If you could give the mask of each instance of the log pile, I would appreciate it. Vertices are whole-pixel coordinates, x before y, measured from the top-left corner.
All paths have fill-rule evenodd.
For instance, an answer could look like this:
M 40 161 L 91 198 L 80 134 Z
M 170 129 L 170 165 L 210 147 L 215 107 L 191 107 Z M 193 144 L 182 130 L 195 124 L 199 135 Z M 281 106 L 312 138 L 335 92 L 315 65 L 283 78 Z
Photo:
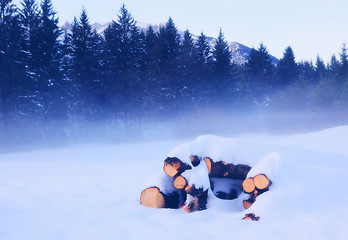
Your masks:
M 243 207 L 246 209 L 250 208 L 254 202 L 255 202 L 257 197 L 264 193 L 268 191 L 270 186 L 272 183 L 265 174 L 259 174 L 255 176 L 245 179 L 242 184 L 243 190 L 245 193 L 249 195 L 249 199 L 243 200 Z
M 231 163 L 227 163 L 223 161 L 214 161 L 209 157 L 202 158 L 196 155 L 191 155 L 189 158 L 190 162 L 186 163 L 175 157 L 169 157 L 164 160 L 163 171 L 171 178 L 171 183 L 175 190 L 171 192 L 162 192 L 161 189 L 155 186 L 147 188 L 141 192 L 140 203 L 145 206 L 155 208 L 168 208 L 181 209 L 190 213 L 207 209 L 208 196 L 209 188 L 214 195 L 221 199 L 235 199 L 243 192 L 249 194 L 249 199 L 243 201 L 244 208 L 249 209 L 259 195 L 269 190 L 271 182 L 265 174 L 260 174 L 248 179 L 247 176 L 252 167 L 246 165 L 240 164 L 235 165 Z M 248 214 L 242 219 L 258 220 L 259 218 L 252 214 Z M 200 182 L 195 182 L 195 179 L 201 179 L 204 178 L 208 179 L 208 187 Z M 197 177 L 197 174 L 205 175 Z

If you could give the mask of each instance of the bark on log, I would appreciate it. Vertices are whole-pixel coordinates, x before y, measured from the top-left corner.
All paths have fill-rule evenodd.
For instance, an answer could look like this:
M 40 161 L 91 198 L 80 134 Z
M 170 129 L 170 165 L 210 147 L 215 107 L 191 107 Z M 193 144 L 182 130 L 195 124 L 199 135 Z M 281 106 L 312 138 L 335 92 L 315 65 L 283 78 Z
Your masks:
M 191 169 L 193 169 L 189 165 L 183 162 L 179 159 L 175 157 L 168 157 L 164 162 L 164 166 L 163 168 L 166 174 L 171 177 L 174 177 L 179 175 L 186 170 Z
M 242 184 L 242 185 L 244 192 L 248 193 L 252 193 L 255 189 L 255 185 L 253 179 L 254 178 L 248 178 L 244 180 Z
M 187 194 L 193 197 L 196 197 L 202 194 L 203 192 L 203 188 L 196 188 L 194 184 L 192 184 L 187 186 L 186 186 L 185 190 Z
M 224 173 L 224 177 L 234 179 L 244 180 L 247 176 L 248 172 L 250 171 L 251 167 L 246 165 L 240 164 L 236 165 L 232 164 L 227 164 L 226 168 L 226 172 Z
M 244 180 L 246 177 L 251 168 L 251 167 L 246 165 L 240 164 L 236 165 L 232 164 L 228 164 L 224 161 L 214 162 L 211 158 L 207 157 L 203 159 L 206 163 L 208 168 L 209 176 L 209 177 L 222 178 L 226 178 Z
M 271 182 L 267 177 L 265 174 L 259 174 L 255 176 L 253 180 L 254 180 L 255 187 L 260 190 L 263 190 L 268 189 L 271 184 Z
M 181 176 L 177 176 L 174 181 L 173 184 L 176 189 L 184 189 L 187 185 L 187 181 L 184 177 L 180 175 Z
M 244 216 L 243 220 L 250 220 L 257 221 L 261 218 L 257 216 L 256 217 L 254 213 L 249 213 L 251 214 L 245 214 L 245 218 Z
M 210 172 L 209 177 L 214 177 L 221 178 L 225 177 L 225 174 L 227 169 L 226 167 L 227 165 L 228 164 L 223 161 L 218 161 L 220 162 L 213 163 L 211 167 L 211 171 Z
M 190 160 L 193 166 L 195 167 L 199 165 L 201 161 L 201 158 L 195 155 L 191 155 L 190 158 Z

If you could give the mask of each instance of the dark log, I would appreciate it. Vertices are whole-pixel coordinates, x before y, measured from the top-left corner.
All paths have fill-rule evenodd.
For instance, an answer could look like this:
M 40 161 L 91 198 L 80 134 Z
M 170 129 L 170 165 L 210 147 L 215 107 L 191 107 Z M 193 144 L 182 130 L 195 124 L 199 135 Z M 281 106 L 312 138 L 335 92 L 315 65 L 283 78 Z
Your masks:
M 226 170 L 227 163 L 226 163 L 223 161 L 218 161 L 220 162 L 213 163 L 211 167 L 211 171 L 209 175 L 209 177 L 214 177 L 221 178 L 225 177 L 224 174 L 225 174 L 227 169 Z
M 222 178 L 226 178 L 244 180 L 246 177 L 251 168 L 251 167 L 246 165 L 240 164 L 236 165 L 232 164 L 227 164 L 227 163 L 223 161 L 215 162 L 210 158 L 207 157 L 203 159 L 206 163 L 208 168 L 209 176 L 209 177 Z
M 248 220 L 257 221 L 261 218 L 257 216 L 256 217 L 254 213 L 249 213 L 251 214 L 245 214 L 245 218 L 244 216 L 243 220 Z
M 227 164 L 225 174 L 224 172 L 224 177 L 234 179 L 244 180 L 247 176 L 248 172 L 250 171 L 251 167 L 246 165 L 240 164 L 236 165 L 232 164 Z
M 190 202 L 186 208 L 184 210 L 187 212 L 191 213 L 197 211 L 201 211 L 207 209 L 206 204 L 207 204 L 208 190 L 207 190 L 198 195 L 197 199 L 194 200 Z
M 195 167 L 199 165 L 201 161 L 201 158 L 195 155 L 191 155 L 190 158 L 190 160 L 193 166 Z
M 186 170 L 191 169 L 193 169 L 189 165 L 183 162 L 179 159 L 175 157 L 168 157 L 164 162 L 164 170 L 167 175 L 171 177 L 174 177 L 179 175 Z
M 180 175 L 181 176 L 177 176 L 174 181 L 173 184 L 176 189 L 184 189 L 187 185 L 187 181 L 184 177 Z
M 193 197 L 196 197 L 203 193 L 203 188 L 196 188 L 194 184 L 193 184 L 186 186 L 185 190 L 187 194 Z

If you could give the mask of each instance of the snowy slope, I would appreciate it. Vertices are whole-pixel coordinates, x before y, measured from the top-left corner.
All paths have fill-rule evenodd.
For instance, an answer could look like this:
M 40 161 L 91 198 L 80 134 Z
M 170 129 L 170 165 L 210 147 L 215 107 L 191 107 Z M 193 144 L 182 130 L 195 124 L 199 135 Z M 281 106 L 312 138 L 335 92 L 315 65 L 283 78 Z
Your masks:
M 199 137 L 195 140 L 145 143 L 141 144 L 89 145 L 58 149 L 0 155 L 0 240 L 21 239 L 147 239 L 243 239 L 255 238 L 262 239 L 348 239 L 348 194 L 345 190 L 346 177 L 348 176 L 348 125 L 307 134 L 282 136 L 254 135 L 240 136 L 228 139 L 210 135 Z M 179 156 L 187 161 L 190 154 L 208 155 L 214 159 L 237 163 L 249 163 L 253 168 L 249 175 L 266 172 L 273 182 L 270 191 L 260 196 L 252 207 L 246 211 L 241 206 L 243 195 L 234 200 L 209 199 L 209 210 L 188 214 L 180 210 L 162 209 L 153 209 L 141 206 L 139 200 L 141 190 L 153 181 L 158 181 L 157 176 L 162 174 L 163 160 L 168 156 Z M 243 214 L 253 212 L 262 219 L 258 222 L 242 221 Z

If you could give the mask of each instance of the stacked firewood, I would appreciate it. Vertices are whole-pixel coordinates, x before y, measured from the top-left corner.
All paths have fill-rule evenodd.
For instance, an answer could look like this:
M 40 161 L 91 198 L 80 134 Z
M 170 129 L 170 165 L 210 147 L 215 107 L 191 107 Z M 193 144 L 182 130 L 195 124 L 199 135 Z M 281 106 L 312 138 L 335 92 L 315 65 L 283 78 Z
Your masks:
M 242 184 L 244 192 L 248 194 L 249 198 L 245 200 L 243 200 L 243 205 L 245 209 L 246 209 L 250 208 L 252 204 L 257 200 L 255 199 L 263 193 L 268 191 L 270 186 L 272 183 L 267 177 L 265 174 L 259 174 L 255 176 L 245 179 Z
M 140 203 L 145 206 L 156 208 L 166 208 L 183 209 L 188 212 L 193 212 L 207 209 L 208 193 L 209 187 L 216 197 L 223 199 L 235 199 L 243 192 L 250 194 L 250 199 L 244 201 L 243 206 L 247 209 L 247 201 L 251 205 L 256 199 L 258 195 L 266 191 L 271 183 L 265 175 L 261 174 L 254 177 L 246 179 L 251 167 L 247 165 L 239 164 L 236 165 L 222 161 L 215 162 L 209 157 L 202 158 L 195 155 L 190 155 L 190 163 L 186 163 L 175 157 L 169 157 L 164 160 L 163 170 L 170 178 L 174 187 L 175 191 L 167 193 L 162 192 L 159 188 L 155 186 L 147 188 L 141 192 Z M 208 183 L 208 187 L 199 183 L 195 182 L 195 179 L 201 179 L 206 177 Z M 233 186 L 228 188 L 222 188 L 221 185 L 228 186 Z

